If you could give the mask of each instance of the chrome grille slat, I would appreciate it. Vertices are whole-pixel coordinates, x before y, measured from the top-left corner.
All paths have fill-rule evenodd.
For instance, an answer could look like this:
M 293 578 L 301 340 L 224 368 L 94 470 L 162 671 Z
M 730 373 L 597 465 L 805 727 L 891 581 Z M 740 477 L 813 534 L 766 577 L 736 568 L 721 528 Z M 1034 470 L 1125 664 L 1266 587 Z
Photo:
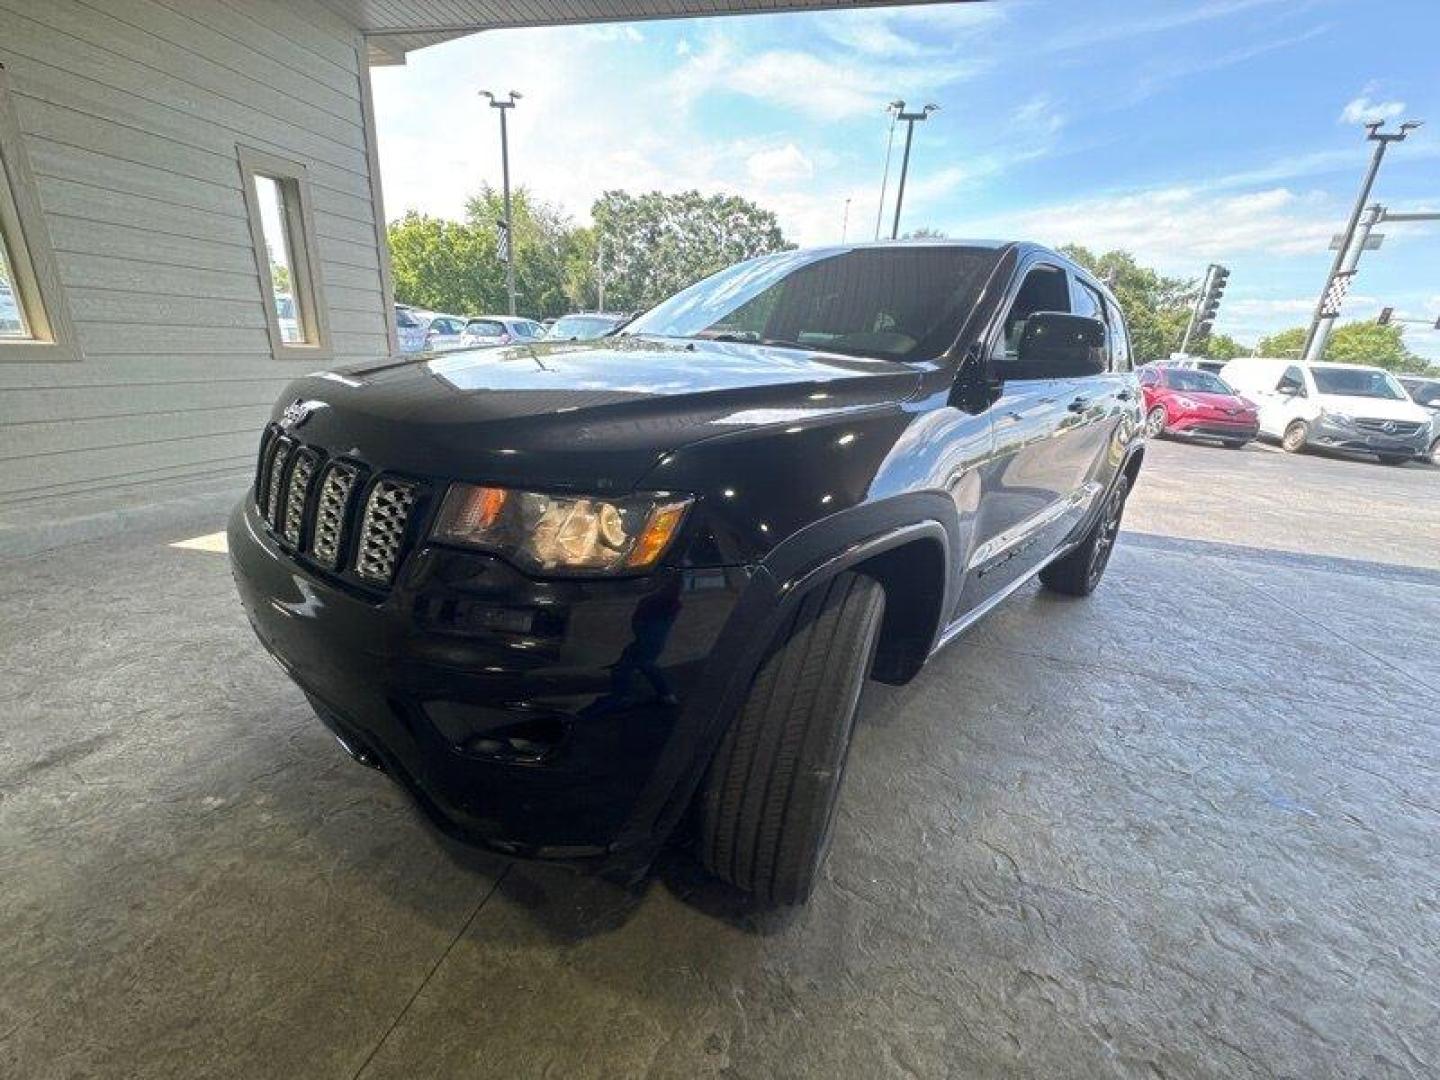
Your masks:
M 286 492 L 283 533 L 285 540 L 297 549 L 301 542 L 305 520 L 305 511 L 311 484 L 319 461 L 318 453 L 307 448 L 302 448 L 294 456 Z
M 254 493 L 257 506 L 264 510 L 269 472 L 270 456 L 278 431 L 272 426 L 267 426 L 262 436 L 259 450 L 254 487 Z
M 326 471 L 317 503 L 312 532 L 311 553 L 320 564 L 331 570 L 338 568 L 344 532 L 346 513 L 358 475 L 357 470 L 348 465 L 334 463 Z
M 294 447 L 293 441 L 283 436 L 276 439 L 275 447 L 269 469 L 265 504 L 262 508 L 265 517 L 272 529 L 279 530 L 284 506 L 282 495 L 285 470 Z
M 410 511 L 416 499 L 415 488 L 409 484 L 382 478 L 374 483 L 366 500 L 357 547 L 355 571 L 361 578 L 379 584 L 389 584 L 394 575 Z

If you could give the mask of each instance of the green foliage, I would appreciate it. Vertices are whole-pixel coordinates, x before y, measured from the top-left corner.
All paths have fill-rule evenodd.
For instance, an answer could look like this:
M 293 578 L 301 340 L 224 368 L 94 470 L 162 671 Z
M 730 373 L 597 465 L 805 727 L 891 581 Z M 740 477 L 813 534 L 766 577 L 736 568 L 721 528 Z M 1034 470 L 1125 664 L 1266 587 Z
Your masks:
M 1097 256 L 1084 247 L 1072 244 L 1060 249 L 1063 253 L 1107 283 L 1119 302 L 1131 337 L 1132 353 L 1137 363 L 1163 358 L 1179 347 L 1198 287 L 1196 282 L 1162 276 L 1153 269 L 1139 265 L 1129 252 L 1114 250 Z
M 636 196 L 622 191 L 608 191 L 594 205 L 592 212 L 596 232 L 604 236 L 607 306 L 619 310 L 642 310 L 700 279 L 738 261 L 793 247 L 785 239 L 773 213 L 737 196 L 703 196 L 696 190 L 673 195 L 652 192 Z
M 1227 361 L 1236 357 L 1250 355 L 1251 349 L 1227 335 L 1211 333 L 1201 344 L 1201 349 L 1199 354 L 1211 359 Z
M 576 228 L 558 208 L 533 199 L 525 189 L 512 192 L 513 231 L 512 248 L 515 257 L 517 304 L 520 313 L 539 319 L 599 305 L 596 270 L 599 239 L 603 233 L 607 307 L 613 310 L 639 310 L 736 261 L 788 247 L 772 213 L 742 199 L 689 192 L 680 195 L 607 193 L 594 205 L 594 228 Z M 400 302 L 461 314 L 491 314 L 506 311 L 505 265 L 499 261 L 496 222 L 503 218 L 503 195 L 488 185 L 466 203 L 466 221 L 454 222 L 411 212 L 388 227 L 396 297 Z
M 1404 327 L 1394 325 L 1382 326 L 1370 321 L 1353 321 L 1336 327 L 1328 340 L 1324 359 L 1331 362 L 1366 364 L 1401 372 L 1423 372 L 1427 370 L 1427 362 L 1408 348 L 1404 341 Z M 1291 358 L 1298 358 L 1302 353 L 1307 333 L 1306 327 L 1295 327 L 1263 338 L 1259 344 L 1259 355 Z

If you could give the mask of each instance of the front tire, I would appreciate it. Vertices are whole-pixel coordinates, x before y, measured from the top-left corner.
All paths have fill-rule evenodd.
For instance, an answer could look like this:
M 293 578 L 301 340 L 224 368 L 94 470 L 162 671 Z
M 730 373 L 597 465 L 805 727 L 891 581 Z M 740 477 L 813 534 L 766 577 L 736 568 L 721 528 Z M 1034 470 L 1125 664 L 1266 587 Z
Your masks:
M 1146 436 L 1152 438 L 1159 438 L 1164 434 L 1166 422 L 1166 411 L 1163 405 L 1157 405 L 1149 410 L 1146 416 L 1144 430 Z
M 1099 517 L 1079 545 L 1066 555 L 1042 569 L 1039 575 L 1042 584 L 1053 591 L 1066 595 L 1081 597 L 1090 595 L 1098 585 L 1108 564 L 1120 526 L 1129 487 L 1128 478 L 1122 473 L 1116 480 Z
M 872 664 L 885 604 L 884 590 L 874 579 L 846 572 L 801 598 L 797 611 L 762 664 L 746 698 L 720 744 L 700 794 L 700 856 L 708 871 L 770 904 L 799 904 L 810 896 L 826 854 L 861 690 Z
M 1298 454 L 1304 451 L 1308 443 L 1308 424 L 1298 420 L 1291 423 L 1285 430 L 1281 443 L 1282 447 L 1286 452 Z

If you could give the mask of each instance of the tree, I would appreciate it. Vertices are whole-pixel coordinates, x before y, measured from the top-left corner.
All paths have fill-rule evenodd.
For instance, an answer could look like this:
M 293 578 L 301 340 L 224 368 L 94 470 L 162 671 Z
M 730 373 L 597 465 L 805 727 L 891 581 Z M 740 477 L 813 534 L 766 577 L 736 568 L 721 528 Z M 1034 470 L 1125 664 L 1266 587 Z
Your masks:
M 1227 361 L 1238 356 L 1249 355 L 1251 349 L 1227 335 L 1211 333 L 1201 343 L 1201 354 L 1210 359 Z
M 512 252 L 515 259 L 517 307 L 525 314 L 540 318 L 562 315 L 577 305 L 567 291 L 567 265 L 576 230 L 568 217 L 556 206 L 534 199 L 525 188 L 512 191 Z M 504 219 L 503 192 L 485 184 L 479 193 L 466 201 L 466 220 L 471 227 L 492 237 L 492 248 L 498 248 L 497 222 Z M 486 310 L 505 311 L 504 266 L 499 262 L 497 249 L 495 260 L 501 280 L 501 305 Z
M 615 309 L 642 309 L 737 261 L 794 247 L 785 240 L 773 213 L 737 196 L 703 196 L 696 190 L 669 196 L 656 191 L 636 196 L 623 191 L 608 191 L 593 205 L 594 232 L 604 240 L 607 305 Z
M 1404 327 L 1394 325 L 1384 326 L 1368 321 L 1354 321 L 1337 326 L 1329 337 L 1324 355 L 1325 360 L 1334 362 L 1370 364 L 1394 371 L 1425 371 L 1427 364 L 1425 360 L 1410 350 L 1403 340 Z M 1307 327 L 1294 327 L 1263 338 L 1258 345 L 1260 355 L 1287 358 L 1300 358 L 1307 335 Z
M 1164 357 L 1179 347 L 1197 291 L 1196 282 L 1162 276 L 1151 268 L 1140 266 L 1129 252 L 1114 250 L 1097 256 L 1082 246 L 1071 244 L 1060 249 L 1063 253 L 1108 284 L 1120 304 L 1131 339 L 1131 352 L 1137 364 Z

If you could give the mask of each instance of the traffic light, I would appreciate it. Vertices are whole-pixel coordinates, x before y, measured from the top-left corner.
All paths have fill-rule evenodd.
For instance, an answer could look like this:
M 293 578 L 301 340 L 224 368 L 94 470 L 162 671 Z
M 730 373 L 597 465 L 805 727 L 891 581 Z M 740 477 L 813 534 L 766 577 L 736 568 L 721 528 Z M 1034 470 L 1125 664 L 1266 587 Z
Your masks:
M 1218 264 L 1212 264 L 1209 269 L 1200 301 L 1193 335 L 1197 340 L 1205 338 L 1208 334 L 1218 313 L 1220 303 L 1231 272 L 1226 268 Z
M 1382 308 L 1376 321 L 1378 326 L 1387 326 L 1391 323 L 1395 308 L 1387 306 Z

